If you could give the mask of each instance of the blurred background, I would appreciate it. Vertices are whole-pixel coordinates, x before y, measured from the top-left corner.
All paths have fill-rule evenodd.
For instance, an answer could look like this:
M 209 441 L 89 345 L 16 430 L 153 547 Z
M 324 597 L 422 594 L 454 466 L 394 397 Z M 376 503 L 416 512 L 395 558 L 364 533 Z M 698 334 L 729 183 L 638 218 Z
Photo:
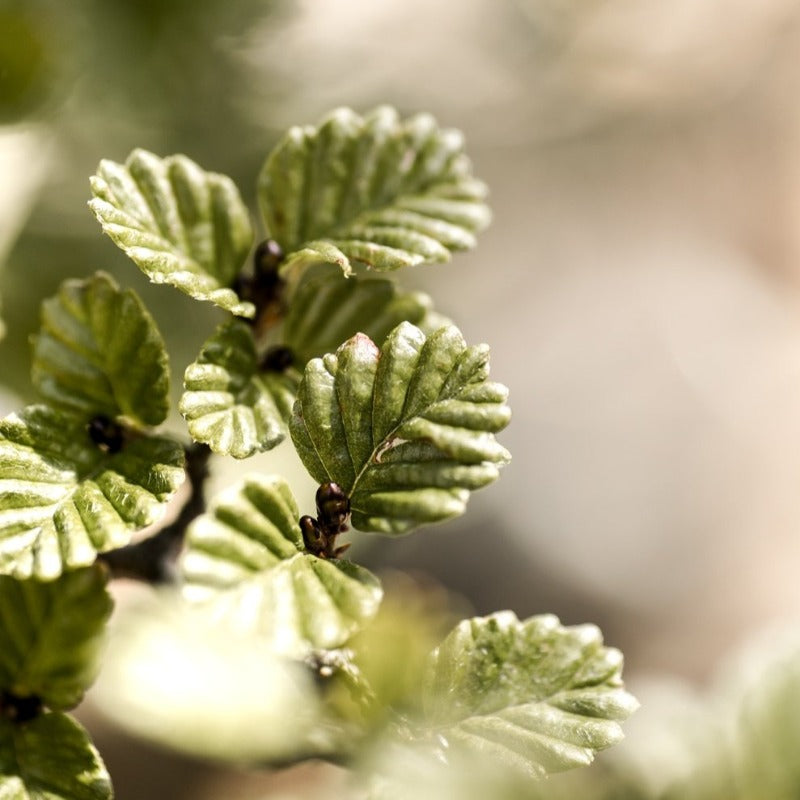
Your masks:
M 375 570 L 397 568 L 431 575 L 480 613 L 512 607 L 521 617 L 548 610 L 570 624 L 592 620 L 625 655 L 630 686 L 652 673 L 675 675 L 702 687 L 727 653 L 765 626 L 796 619 L 800 610 L 800 199 L 800 7 L 797 0 L 522 0 L 71 0 L 0 0 L 0 311 L 6 331 L 0 346 L 0 404 L 5 412 L 30 399 L 28 337 L 37 328 L 38 305 L 64 278 L 106 269 L 143 294 L 170 345 L 176 398 L 182 373 L 220 317 L 167 287 L 152 287 L 100 231 L 87 209 L 88 179 L 101 157 L 122 161 L 136 145 L 163 155 L 182 151 L 205 167 L 231 175 L 254 210 L 255 174 L 283 128 L 314 121 L 336 104 L 363 110 L 388 102 L 407 114 L 423 109 L 464 132 L 477 175 L 489 183 L 495 221 L 474 252 L 400 277 L 405 284 L 426 290 L 471 340 L 492 344 L 493 376 L 510 387 L 514 421 L 501 439 L 515 457 L 498 484 L 476 495 L 463 519 L 395 541 L 361 537 L 359 557 Z M 239 776 L 135 745 L 90 716 L 90 727 L 113 773 L 119 798 L 250 798 L 308 779 L 306 774 Z M 285 447 L 258 460 L 258 467 L 300 475 Z

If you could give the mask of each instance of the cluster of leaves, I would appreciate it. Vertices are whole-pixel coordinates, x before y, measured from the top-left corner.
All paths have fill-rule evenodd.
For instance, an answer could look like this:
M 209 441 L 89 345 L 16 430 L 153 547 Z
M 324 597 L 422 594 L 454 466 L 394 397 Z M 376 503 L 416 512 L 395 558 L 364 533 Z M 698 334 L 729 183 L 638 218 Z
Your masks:
M 441 761 L 458 752 L 485 754 L 529 777 L 582 764 L 621 737 L 619 724 L 636 705 L 620 684 L 621 659 L 592 626 L 566 629 L 550 616 L 520 622 L 509 612 L 462 623 L 423 659 L 410 695 L 386 698 L 355 642 L 368 631 L 382 600 L 381 582 L 367 570 L 342 558 L 333 542 L 348 526 L 389 536 L 463 514 L 470 492 L 495 480 L 510 455 L 494 438 L 509 422 L 506 387 L 489 380 L 488 347 L 467 345 L 457 328 L 436 315 L 427 296 L 403 290 L 383 273 L 445 259 L 469 246 L 489 218 L 483 185 L 473 178 L 459 133 L 440 129 L 428 114 L 402 120 L 388 107 L 363 116 L 339 109 L 316 127 L 292 128 L 270 154 L 258 179 L 258 198 L 268 235 L 246 267 L 255 240 L 249 214 L 231 179 L 205 171 L 187 158 L 136 151 L 122 164 L 103 160 L 92 183 L 91 209 L 110 238 L 156 283 L 165 283 L 229 313 L 185 372 L 180 408 L 194 443 L 239 460 L 275 447 L 288 435 L 324 497 L 334 497 L 342 514 L 329 520 L 319 498 L 317 518 L 302 516 L 289 486 L 283 478 L 253 474 L 215 498 L 206 514 L 196 501 L 180 563 L 183 596 L 200 607 L 206 620 L 266 647 L 279 675 L 288 663 L 316 677 L 310 690 L 321 712 L 276 749 L 267 744 L 252 759 L 273 762 L 311 755 L 347 759 L 379 729 Z M 8 748 L 0 753 L 0 770 L 32 796 L 50 780 L 52 797 L 109 797 L 110 789 L 96 755 L 79 732 L 64 737 L 65 747 L 39 759 L 48 726 L 75 724 L 57 714 L 76 703 L 96 671 L 96 643 L 109 612 L 102 565 L 117 565 L 134 532 L 156 522 L 184 478 L 186 448 L 177 438 L 156 432 L 169 410 L 169 368 L 166 349 L 154 322 L 135 294 L 99 272 L 86 280 L 69 281 L 43 306 L 41 330 L 34 342 L 32 379 L 43 401 L 0 421 L 0 566 L 7 595 L 0 652 L 21 653 L 8 670 L 0 712 Z M 78 576 L 87 594 L 78 613 L 69 604 Z M 70 692 L 39 681 L 40 673 L 68 680 Z M 38 606 L 48 609 L 48 625 L 42 628 Z

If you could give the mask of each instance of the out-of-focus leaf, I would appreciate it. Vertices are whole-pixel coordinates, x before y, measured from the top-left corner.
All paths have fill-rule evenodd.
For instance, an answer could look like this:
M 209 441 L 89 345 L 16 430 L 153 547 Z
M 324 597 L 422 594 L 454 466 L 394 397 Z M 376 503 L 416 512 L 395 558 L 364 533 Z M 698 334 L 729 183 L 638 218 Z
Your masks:
M 7 576 L 0 577 L 0 687 L 17 697 L 37 697 L 52 710 L 63 710 L 75 707 L 96 677 L 99 651 L 103 638 L 105 624 L 113 605 L 106 588 L 105 574 L 100 567 L 93 566 L 65 574 L 55 581 L 45 583 L 34 580 L 19 581 Z
M 175 441 L 129 433 L 119 452 L 108 452 L 91 440 L 85 418 L 43 406 L 31 406 L 0 421 L 0 572 L 22 578 L 53 579 L 64 570 L 92 564 L 97 553 L 127 544 L 133 531 L 155 522 L 184 478 L 184 449 Z
M 205 343 L 197 360 L 187 368 L 184 377 L 185 391 L 180 402 L 180 411 L 187 420 L 190 433 L 195 440 L 207 444 L 216 453 L 242 458 L 271 449 L 283 440 L 294 400 L 297 380 L 290 374 L 260 370 L 252 329 L 245 323 L 234 319 L 220 326 L 212 337 Z
M 211 601 L 210 612 L 215 618 L 224 619 L 232 629 L 256 632 L 279 653 L 301 657 L 313 649 L 331 649 L 342 645 L 377 611 L 382 595 L 379 582 L 369 571 L 346 560 L 321 558 L 306 552 L 298 522 L 299 513 L 292 493 L 283 478 L 254 475 L 220 495 L 207 513 L 195 521 L 189 529 L 182 565 L 188 599 Z
M 564 628 L 554 616 L 539 616 L 520 622 L 512 612 L 501 612 L 490 616 L 462 621 L 432 655 L 424 688 L 426 714 L 435 746 L 469 752 L 476 758 L 490 758 L 510 769 L 534 777 L 591 763 L 596 752 L 617 743 L 623 736 L 620 724 L 639 706 L 636 700 L 623 689 L 621 679 L 622 655 L 616 649 L 604 647 L 599 629 L 591 625 Z
M 111 800 L 113 794 L 110 779 L 103 763 L 84 729 L 67 715 L 53 711 L 21 724 L 15 724 L 0 717 L 0 796 L 5 800 Z
M 393 281 L 382 279 L 358 279 L 344 280 L 340 274 L 328 273 L 302 282 L 293 298 L 284 325 L 284 340 L 301 364 L 335 350 L 343 342 L 360 331 L 378 343 L 382 343 L 390 331 L 403 321 L 419 325 L 431 308 L 431 299 L 421 292 L 402 291 Z
M 352 262 L 359 262 L 379 271 L 448 260 L 452 251 L 474 247 L 476 233 L 487 225 L 491 215 L 484 202 L 486 187 L 471 176 L 471 165 L 463 151 L 463 138 L 459 131 L 439 128 L 432 116 L 423 113 L 401 122 L 395 110 L 381 106 L 362 118 L 349 109 L 334 110 L 318 126 L 292 127 L 266 160 L 259 179 L 259 200 L 268 231 L 288 255 L 283 269 L 321 262 L 337 264 L 347 276 L 352 270 Z
M 204 608 L 189 607 L 172 594 L 161 595 L 123 610 L 114 621 L 107 658 L 92 697 L 101 710 L 123 729 L 179 751 L 202 757 L 244 763 L 274 763 L 329 753 L 335 746 L 335 732 L 327 724 L 308 668 L 276 656 L 267 640 L 231 630 L 226 624 L 213 624 Z
M 443 327 L 428 337 L 412 324 L 402 323 L 389 335 L 381 351 L 370 339 L 360 333 L 342 345 L 336 353 L 308 362 L 289 428 L 298 453 L 315 481 L 336 481 L 350 497 L 353 526 L 362 530 L 400 534 L 420 525 L 463 514 L 470 492 L 497 479 L 499 466 L 510 458 L 493 436 L 508 424 L 507 388 L 487 380 L 489 351 L 485 345 L 468 347 L 456 327 Z
M 85 280 L 69 280 L 63 283 L 57 295 L 43 302 L 41 329 L 34 342 L 32 376 L 35 386 L 50 404 L 89 414 L 103 414 L 113 417 L 124 415 L 143 425 L 158 425 L 165 419 L 169 409 L 169 363 L 164 343 L 153 319 L 132 290 L 121 290 L 110 277 L 102 273 Z
M 233 182 L 225 176 L 205 171 L 184 155 L 175 155 L 162 159 L 144 150 L 133 150 L 124 165 L 103 159 L 91 183 L 94 199 L 88 203 L 106 233 L 155 283 L 169 283 L 195 299 L 210 301 L 239 316 L 252 317 L 256 310 L 251 303 L 242 301 L 229 287 L 242 267 L 253 240 L 252 228 L 247 210 Z

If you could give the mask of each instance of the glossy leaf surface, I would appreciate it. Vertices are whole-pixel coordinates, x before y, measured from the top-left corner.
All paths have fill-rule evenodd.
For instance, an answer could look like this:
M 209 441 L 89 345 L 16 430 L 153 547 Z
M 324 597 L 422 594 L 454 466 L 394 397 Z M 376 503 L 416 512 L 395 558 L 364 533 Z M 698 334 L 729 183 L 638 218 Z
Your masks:
M 488 758 L 533 777 L 591 763 L 596 752 L 617 743 L 623 736 L 620 724 L 639 706 L 635 699 L 623 689 L 621 680 L 622 656 L 616 649 L 603 647 L 601 632 L 593 625 L 562 627 L 555 616 L 536 616 L 520 622 L 512 612 L 501 612 L 490 616 L 462 621 L 432 655 L 424 688 L 427 722 L 439 746 L 473 754 L 477 758 Z
M 131 434 L 119 452 L 107 452 L 90 439 L 86 419 L 45 406 L 31 406 L 0 421 L 0 572 L 22 578 L 53 579 L 64 570 L 92 564 L 97 553 L 127 544 L 133 531 L 155 522 L 184 478 L 182 446 L 169 439 Z
M 106 588 L 105 574 L 99 566 L 93 566 L 65 574 L 52 582 L 19 581 L 7 576 L 0 576 L 0 688 L 18 697 L 36 696 L 48 707 L 55 710 L 66 710 L 79 704 L 84 692 L 94 681 L 99 666 L 98 659 L 106 622 L 113 605 Z
M 111 800 L 113 794 L 110 779 L 101 759 L 84 729 L 67 715 L 53 712 L 45 714 L 23 724 L 14 724 L 0 717 L 0 797 L 4 800 Z
M 270 236 L 289 254 L 284 267 L 324 262 L 336 264 L 348 275 L 355 261 L 379 271 L 448 260 L 452 251 L 474 247 L 475 233 L 487 225 L 491 216 L 483 201 L 486 193 L 484 185 L 472 177 L 470 164 L 463 152 L 463 137 L 458 131 L 439 128 L 432 116 L 423 113 L 402 121 L 390 107 L 379 107 L 363 118 L 348 109 L 338 109 L 326 117 L 319 126 L 292 127 L 269 156 L 259 177 L 259 200 Z
M 428 337 L 412 324 L 402 323 L 389 335 L 381 351 L 369 338 L 359 333 L 340 347 L 336 354 L 313 360 L 307 365 L 290 425 L 292 437 L 301 459 L 315 480 L 337 482 L 350 497 L 353 525 L 362 530 L 401 534 L 421 524 L 449 518 L 463 513 L 470 491 L 496 480 L 499 468 L 510 456 L 493 435 L 507 425 L 511 413 L 506 405 L 507 389 L 488 380 L 488 348 L 483 345 L 468 347 L 455 326 L 441 328 Z
M 184 377 L 185 391 L 180 402 L 180 411 L 187 420 L 190 433 L 195 440 L 207 444 L 216 453 L 242 458 L 273 448 L 284 439 L 295 396 L 296 379 L 284 373 L 264 371 L 260 369 L 251 327 L 241 321 L 233 320 L 220 326 L 212 337 L 205 343 L 197 360 L 187 368 Z
M 190 528 L 182 563 L 187 595 L 190 599 L 211 601 L 211 614 L 217 619 L 226 619 L 232 629 L 259 633 L 279 653 L 300 656 L 315 648 L 326 649 L 340 646 L 368 619 L 376 613 L 382 594 L 379 582 L 369 571 L 346 560 L 321 558 L 306 552 L 298 522 L 299 512 L 288 485 L 281 477 L 254 475 L 219 496 L 209 512 L 196 520 Z
M 51 404 L 91 415 L 104 414 L 112 418 L 123 415 L 143 425 L 157 425 L 164 421 L 169 409 L 169 365 L 164 343 L 154 321 L 133 291 L 120 289 L 108 275 L 99 272 L 89 279 L 64 281 L 57 295 L 43 302 L 40 334 L 34 340 L 32 375 L 34 384 L 42 396 Z
M 256 310 L 251 303 L 242 301 L 229 287 L 242 267 L 254 239 L 248 212 L 233 182 L 225 176 L 203 170 L 186 156 L 178 155 L 162 158 L 137 148 L 123 164 L 103 159 L 90 183 L 95 198 L 88 204 L 106 233 L 155 283 L 168 283 L 196 299 L 209 301 L 237 315 L 252 317 Z

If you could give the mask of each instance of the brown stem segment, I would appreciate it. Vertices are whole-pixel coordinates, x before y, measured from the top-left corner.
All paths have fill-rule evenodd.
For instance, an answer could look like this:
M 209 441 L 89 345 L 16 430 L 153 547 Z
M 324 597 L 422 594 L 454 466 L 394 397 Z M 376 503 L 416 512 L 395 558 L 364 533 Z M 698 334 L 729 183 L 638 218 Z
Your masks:
M 196 443 L 186 448 L 186 470 L 191 493 L 175 520 L 150 537 L 139 542 L 100 554 L 97 560 L 107 566 L 113 578 L 129 578 L 153 584 L 173 583 L 176 578 L 175 561 L 182 545 L 188 525 L 206 509 L 205 482 L 209 475 L 208 462 L 212 451 L 205 444 Z

